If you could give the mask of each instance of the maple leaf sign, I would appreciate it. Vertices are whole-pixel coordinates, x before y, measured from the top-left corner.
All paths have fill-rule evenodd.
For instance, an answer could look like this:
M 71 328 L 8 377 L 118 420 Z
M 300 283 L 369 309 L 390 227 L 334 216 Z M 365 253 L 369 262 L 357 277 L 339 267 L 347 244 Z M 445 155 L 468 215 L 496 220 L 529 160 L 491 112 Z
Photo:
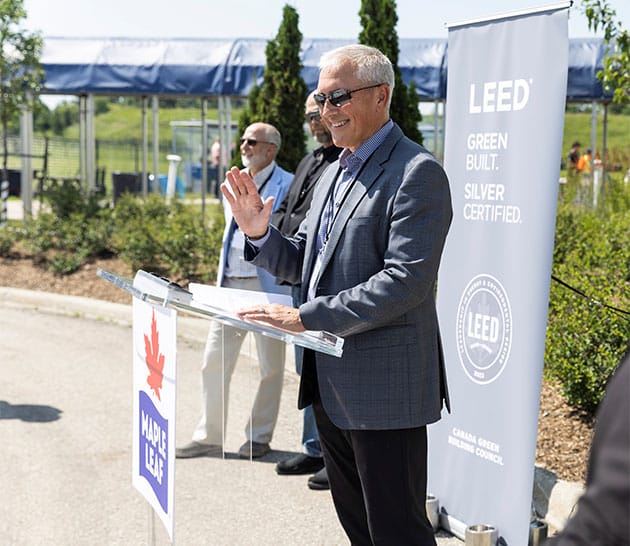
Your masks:
M 164 362 L 165 358 L 164 355 L 159 353 L 159 335 L 157 329 L 157 325 L 155 317 L 155 311 L 153 311 L 151 325 L 151 339 L 145 333 L 144 337 L 146 358 L 145 359 L 149 372 L 147 379 L 147 383 L 154 392 L 158 399 L 161 400 L 160 395 L 160 391 L 162 386 Z

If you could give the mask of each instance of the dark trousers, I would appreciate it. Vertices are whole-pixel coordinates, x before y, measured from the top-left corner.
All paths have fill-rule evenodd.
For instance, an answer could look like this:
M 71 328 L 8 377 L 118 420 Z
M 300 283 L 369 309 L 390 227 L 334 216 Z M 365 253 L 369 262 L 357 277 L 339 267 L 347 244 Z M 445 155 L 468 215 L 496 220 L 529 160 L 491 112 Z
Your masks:
M 407 545 L 434 546 L 435 542 L 433 530 L 426 515 L 427 447 L 426 427 L 394 430 L 341 430 L 331 422 L 322 406 L 317 389 L 313 405 L 335 508 L 341 523 L 353 546 L 403 546 Z

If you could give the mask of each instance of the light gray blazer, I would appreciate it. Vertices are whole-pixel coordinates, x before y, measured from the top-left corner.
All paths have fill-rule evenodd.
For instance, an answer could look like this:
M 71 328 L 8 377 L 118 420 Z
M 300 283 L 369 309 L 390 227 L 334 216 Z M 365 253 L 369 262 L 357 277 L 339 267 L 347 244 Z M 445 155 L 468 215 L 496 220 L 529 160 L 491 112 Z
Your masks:
M 258 250 L 248 244 L 244 256 L 275 275 L 301 285 L 300 317 L 308 330 L 326 330 L 345 338 L 343 356 L 338 358 L 320 353 L 315 355 L 318 384 L 322 403 L 330 419 L 341 429 L 389 429 L 418 427 L 439 420 L 443 403 L 449 406 L 444 364 L 435 305 L 435 284 L 442 251 L 452 216 L 449 184 L 444 170 L 428 151 L 406 137 L 396 124 L 386 140 L 367 161 L 348 193 L 331 230 L 314 299 L 305 301 L 315 256 L 314 244 L 320 218 L 339 168 L 338 162 L 333 163 L 322 176 L 315 191 L 310 211 L 294 237 L 288 240 L 272 227 L 268 241 Z M 302 378 L 299 408 L 311 403 L 305 383 L 310 378 L 306 368 Z

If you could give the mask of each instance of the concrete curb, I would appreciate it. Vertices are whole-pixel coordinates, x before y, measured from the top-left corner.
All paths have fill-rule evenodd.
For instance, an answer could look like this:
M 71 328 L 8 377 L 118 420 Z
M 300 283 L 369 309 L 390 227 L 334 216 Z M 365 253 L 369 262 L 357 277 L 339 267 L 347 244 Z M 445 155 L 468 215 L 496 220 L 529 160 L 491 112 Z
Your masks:
M 7 307 L 35 310 L 51 314 L 58 314 L 105 321 L 125 325 L 132 325 L 132 309 L 130 305 L 120 304 L 78 296 L 65 295 L 17 288 L 0 287 L 0 302 Z
M 85 297 L 65 295 L 17 288 L 0 287 L 0 306 L 33 310 L 45 313 L 62 315 L 114 323 L 131 327 L 132 323 L 132 304 L 120 304 Z M 550 536 L 564 527 L 584 489 L 582 483 L 559 480 L 555 474 L 537 465 L 535 469 L 533 496 L 533 507 L 538 517 L 547 523 Z M 178 338 L 199 343 L 205 342 L 208 330 L 208 320 L 179 314 L 178 319 Z
M 535 469 L 533 496 L 533 506 L 537 515 L 547 523 L 550 535 L 562 529 L 573 512 L 578 500 L 585 490 L 582 483 L 561 480 L 552 472 L 537 465 Z
M 0 287 L 0 305 L 12 308 L 28 309 L 50 314 L 57 314 L 113 323 L 132 327 L 132 316 L 131 295 L 129 304 L 115 303 L 86 297 L 67 295 L 24 289 L 5 287 Z M 178 315 L 178 338 L 204 343 L 208 332 L 208 321 L 201 318 Z

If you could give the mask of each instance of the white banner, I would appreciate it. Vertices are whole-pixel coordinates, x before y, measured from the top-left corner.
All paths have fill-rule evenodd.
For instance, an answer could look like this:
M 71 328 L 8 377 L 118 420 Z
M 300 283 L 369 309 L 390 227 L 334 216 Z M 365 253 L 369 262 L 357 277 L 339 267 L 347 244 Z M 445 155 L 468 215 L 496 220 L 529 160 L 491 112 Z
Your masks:
M 173 512 L 174 496 L 176 385 L 176 311 L 153 305 L 134 298 L 133 303 L 133 434 L 132 483 L 149 503 L 160 517 L 173 543 L 174 521 Z
M 568 4 L 449 27 L 446 118 L 445 167 L 451 183 L 454 217 L 443 257 L 438 282 L 438 308 L 453 412 L 429 428 L 429 492 L 437 496 L 445 516 L 463 525 L 488 524 L 495 526 L 506 544 L 525 546 L 528 540 L 549 289 L 554 236 L 556 202 L 562 146 L 568 58 Z

